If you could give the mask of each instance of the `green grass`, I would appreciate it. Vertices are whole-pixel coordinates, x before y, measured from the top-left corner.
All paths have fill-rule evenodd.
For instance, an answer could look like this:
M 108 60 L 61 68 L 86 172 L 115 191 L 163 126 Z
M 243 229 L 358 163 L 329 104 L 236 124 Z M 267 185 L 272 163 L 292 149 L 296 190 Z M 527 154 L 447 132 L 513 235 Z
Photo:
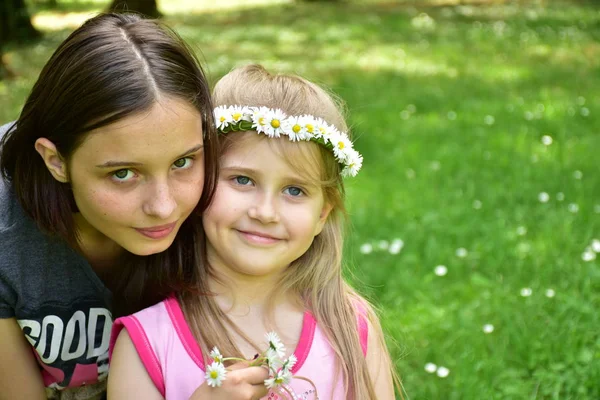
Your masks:
M 273 69 L 296 72 L 330 87 L 346 100 L 357 147 L 365 156 L 364 170 L 347 184 L 352 223 L 347 252 L 357 286 L 381 307 L 384 327 L 396 344 L 392 346 L 396 364 L 410 399 L 558 399 L 597 400 L 600 396 L 600 259 L 585 261 L 581 257 L 594 238 L 600 239 L 600 11 L 596 5 L 553 2 L 544 9 L 534 3 L 465 7 L 430 7 L 406 6 L 389 1 L 378 4 L 284 4 L 183 14 L 180 6 L 162 6 L 169 22 L 200 51 L 213 81 L 236 65 L 257 61 Z M 58 12 L 42 10 L 47 29 L 45 40 L 29 47 L 12 49 L 7 57 L 20 78 L 0 84 L 0 121 L 14 120 L 42 64 L 70 30 L 57 23 L 67 15 L 64 9 Z M 424 371 L 424 365 L 431 362 L 451 370 L 446 379 Z M 395 239 L 403 239 L 404 247 L 398 255 L 379 249 Z M 436 265 L 448 266 L 446 276 L 434 275 Z M 537 196 L 544 191 L 550 196 L 548 202 L 540 202 Z M 371 243 L 374 251 L 364 255 L 360 248 Z M 532 288 L 531 297 L 520 296 L 521 288 Z M 486 335 L 481 327 L 492 323 L 494 331 Z M 544 134 L 553 138 L 551 146 L 542 144 Z M 466 258 L 455 255 L 458 248 L 467 249 Z M 83 13 L 89 10 L 72 3 L 73 10 Z M 555 297 L 546 297 L 546 289 L 554 289 Z M 99 3 L 90 3 L 89 11 L 103 6 Z

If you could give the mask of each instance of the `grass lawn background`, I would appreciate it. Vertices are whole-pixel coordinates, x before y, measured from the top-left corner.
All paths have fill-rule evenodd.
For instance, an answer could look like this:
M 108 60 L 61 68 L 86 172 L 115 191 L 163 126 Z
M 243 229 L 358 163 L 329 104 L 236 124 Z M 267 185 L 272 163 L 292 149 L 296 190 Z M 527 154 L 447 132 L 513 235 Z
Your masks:
M 433 6 L 428 2 L 351 2 L 340 5 L 265 1 L 245 2 L 226 0 L 219 11 L 206 0 L 193 4 L 177 0 L 160 2 L 166 21 L 197 49 L 213 82 L 234 66 L 256 61 L 271 69 L 298 73 L 329 87 L 346 100 L 356 145 L 366 159 L 360 176 L 347 182 L 351 222 L 347 256 L 356 286 L 379 306 L 397 366 L 410 399 L 598 399 L 600 394 L 600 253 L 600 204 L 600 8 L 581 2 L 525 2 L 472 6 Z M 19 77 L 0 83 L 0 123 L 15 119 L 40 69 L 60 42 L 84 19 L 105 7 L 107 2 L 61 1 L 54 11 L 37 2 L 30 4 L 36 26 L 45 33 L 40 43 L 10 46 L 5 58 Z M 449 369 L 446 378 L 424 370 L 427 362 Z

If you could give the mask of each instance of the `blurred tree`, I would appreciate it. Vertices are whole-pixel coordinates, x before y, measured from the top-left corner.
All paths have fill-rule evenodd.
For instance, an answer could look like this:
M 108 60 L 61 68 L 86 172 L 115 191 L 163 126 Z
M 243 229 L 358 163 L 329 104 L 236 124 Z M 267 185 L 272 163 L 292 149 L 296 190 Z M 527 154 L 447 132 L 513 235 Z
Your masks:
M 156 0 L 113 0 L 109 8 L 110 11 L 122 12 L 126 12 L 133 11 L 138 12 L 149 17 L 157 18 L 162 16 L 158 9 L 157 2 Z
M 10 77 L 14 75 L 7 66 L 3 55 L 5 46 L 11 41 L 21 42 L 41 37 L 40 32 L 35 29 L 31 23 L 30 17 L 24 0 L 0 0 L 0 80 Z
M 24 0 L 0 0 L 0 43 L 7 43 L 10 41 L 23 41 L 37 38 L 42 35 L 35 29 L 31 23 L 30 17 Z

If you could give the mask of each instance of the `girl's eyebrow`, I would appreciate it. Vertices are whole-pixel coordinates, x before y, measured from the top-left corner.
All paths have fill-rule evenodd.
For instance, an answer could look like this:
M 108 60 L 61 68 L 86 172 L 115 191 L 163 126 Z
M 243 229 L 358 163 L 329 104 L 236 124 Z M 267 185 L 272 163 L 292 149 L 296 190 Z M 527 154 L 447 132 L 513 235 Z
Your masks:
M 142 166 L 144 163 L 125 161 L 108 161 L 95 167 L 100 168 L 112 168 L 116 167 L 135 166 Z M 195 152 L 203 148 L 203 144 L 199 144 L 177 156 L 175 159 L 178 159 Z
M 232 165 L 230 166 L 223 166 L 219 169 L 222 171 L 226 171 L 230 173 L 234 172 L 237 173 L 256 176 L 260 177 L 262 174 L 257 170 L 251 168 L 239 166 Z M 304 186 L 311 186 L 315 187 L 319 186 L 298 175 L 293 175 L 291 176 L 284 176 L 282 179 L 283 181 L 297 184 Z

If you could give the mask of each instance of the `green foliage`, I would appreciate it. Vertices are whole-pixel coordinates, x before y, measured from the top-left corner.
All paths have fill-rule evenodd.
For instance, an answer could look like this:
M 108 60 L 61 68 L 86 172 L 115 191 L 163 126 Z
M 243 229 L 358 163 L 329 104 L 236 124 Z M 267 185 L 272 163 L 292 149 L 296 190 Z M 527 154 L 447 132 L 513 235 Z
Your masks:
M 600 254 L 592 261 L 591 240 L 600 238 L 600 165 L 597 154 L 600 147 L 600 12 L 597 7 L 581 4 L 548 2 L 545 9 L 535 3 L 472 7 L 468 6 L 415 8 L 385 2 L 367 5 L 288 4 L 195 14 L 174 14 L 163 4 L 164 18 L 200 51 L 213 81 L 236 65 L 257 61 L 272 69 L 297 72 L 332 88 L 346 101 L 357 149 L 366 157 L 359 177 L 347 181 L 352 230 L 346 249 L 355 285 L 381 307 L 383 324 L 390 338 L 396 365 L 411 399 L 565 399 L 594 400 L 600 398 Z M 43 43 L 9 52 L 7 59 L 20 78 L 0 84 L 0 121 L 14 120 L 41 66 L 69 30 L 47 32 Z M 424 371 L 426 362 L 449 368 L 446 379 Z M 388 250 L 393 239 L 402 239 L 404 246 L 396 255 Z M 433 271 L 437 265 L 447 266 L 447 276 L 437 276 Z M 486 323 L 494 326 L 493 333 L 482 332 Z M 531 288 L 531 296 L 521 296 L 522 288 Z

